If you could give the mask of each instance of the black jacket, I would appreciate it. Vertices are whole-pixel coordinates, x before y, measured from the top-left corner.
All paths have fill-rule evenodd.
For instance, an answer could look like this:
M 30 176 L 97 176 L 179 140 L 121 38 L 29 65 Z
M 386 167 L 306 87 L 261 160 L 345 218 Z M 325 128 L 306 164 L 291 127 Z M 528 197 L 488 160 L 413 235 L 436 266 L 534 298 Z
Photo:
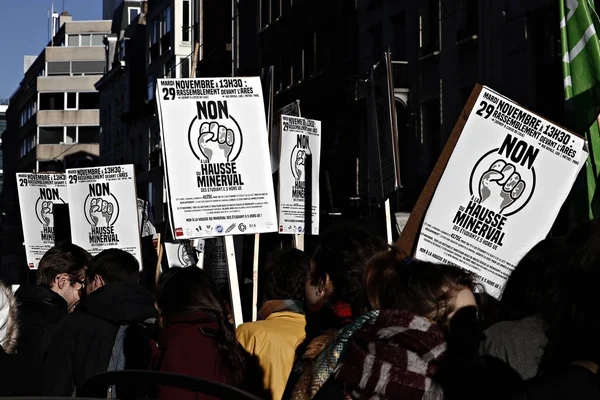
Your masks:
M 525 385 L 517 394 L 512 397 L 512 400 L 539 400 L 588 399 L 600 399 L 600 377 L 586 368 L 578 365 L 570 365 L 560 370 L 552 373 L 540 375 L 526 383 Z
M 17 302 L 17 307 L 18 335 L 16 347 L 16 351 L 20 356 L 25 357 L 37 366 L 41 367 L 44 355 L 60 322 L 68 314 L 68 304 L 60 295 L 48 288 L 32 285 L 20 287 L 15 294 Z
M 116 335 L 120 325 L 135 325 L 155 316 L 154 301 L 152 294 L 140 285 L 129 283 L 111 283 L 95 291 L 81 301 L 76 310 L 63 319 L 48 350 L 44 365 L 44 396 L 70 396 L 74 388 L 79 388 L 92 376 L 107 371 Z M 144 369 L 149 367 L 151 354 L 149 344 L 134 340 L 140 353 L 131 357 L 126 353 L 127 362 L 137 361 L 136 365 L 128 364 L 126 368 Z M 128 349 L 126 338 L 125 349 Z
M 0 375 L 2 379 L 0 386 L 0 397 L 16 397 L 41 396 L 41 365 L 31 364 L 30 359 L 19 354 L 7 354 L 4 349 L 0 346 Z

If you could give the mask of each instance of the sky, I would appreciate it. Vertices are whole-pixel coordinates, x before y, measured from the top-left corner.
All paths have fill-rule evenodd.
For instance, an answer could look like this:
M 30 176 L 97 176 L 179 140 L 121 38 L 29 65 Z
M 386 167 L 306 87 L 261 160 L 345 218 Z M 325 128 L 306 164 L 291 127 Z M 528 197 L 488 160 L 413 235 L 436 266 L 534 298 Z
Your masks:
M 88 20 L 102 20 L 102 0 L 0 0 L 2 4 L 0 15 L 0 98 L 7 98 L 15 91 L 24 76 L 23 65 L 24 55 L 39 55 L 48 42 L 48 12 L 54 3 L 55 11 L 62 12 L 63 8 L 73 16 L 73 20 L 83 21 Z

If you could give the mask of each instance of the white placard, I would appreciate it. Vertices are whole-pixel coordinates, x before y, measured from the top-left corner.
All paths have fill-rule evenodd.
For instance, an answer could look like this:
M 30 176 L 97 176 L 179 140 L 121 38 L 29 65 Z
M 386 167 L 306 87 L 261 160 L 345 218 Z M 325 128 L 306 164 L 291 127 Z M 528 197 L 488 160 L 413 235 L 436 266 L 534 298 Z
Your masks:
M 142 268 L 142 261 L 136 193 L 134 169 L 133 165 L 121 165 L 67 170 L 67 179 L 72 238 L 73 243 L 78 245 L 95 255 L 106 249 L 117 248 L 127 251 L 137 258 Z
M 17 179 L 19 200 L 26 252 L 27 263 L 30 269 L 37 269 L 39 261 L 46 252 L 55 245 L 53 204 L 67 204 L 67 187 L 65 174 L 45 174 L 17 173 Z
M 137 199 L 137 205 L 139 226 L 139 231 L 142 237 L 150 236 L 154 236 L 157 232 L 155 227 L 152 221 L 151 214 L 150 203 L 147 201 L 141 199 Z
M 167 261 L 170 268 L 179 267 L 185 267 L 194 266 L 194 259 L 193 254 L 189 253 L 190 248 L 186 249 L 186 247 L 183 242 L 177 241 L 172 242 L 164 242 L 165 253 L 167 257 Z
M 312 170 L 311 174 L 312 180 L 312 225 L 311 233 L 316 236 L 319 231 L 319 173 L 321 138 L 321 121 L 281 115 L 281 143 L 279 201 L 279 232 L 285 234 L 305 234 L 305 186 L 306 180 L 305 167 L 306 155 L 312 155 Z
M 490 89 L 483 87 L 441 178 L 425 217 L 415 255 L 420 260 L 455 264 L 473 272 L 491 295 L 498 298 L 507 279 L 517 263 L 531 248 L 548 234 L 587 156 L 583 139 L 536 115 Z
M 277 231 L 277 223 L 264 107 L 260 78 L 244 78 L 176 79 L 159 79 L 157 87 L 157 93 L 169 204 L 173 232 L 178 239 L 270 232 Z
M 278 171 L 280 162 L 279 159 L 280 144 L 281 130 L 281 116 L 286 115 L 300 117 L 300 109 L 299 100 L 294 101 L 296 102 L 291 103 L 277 111 L 274 116 L 272 130 L 272 136 L 270 145 L 271 149 L 271 162 L 272 174 Z

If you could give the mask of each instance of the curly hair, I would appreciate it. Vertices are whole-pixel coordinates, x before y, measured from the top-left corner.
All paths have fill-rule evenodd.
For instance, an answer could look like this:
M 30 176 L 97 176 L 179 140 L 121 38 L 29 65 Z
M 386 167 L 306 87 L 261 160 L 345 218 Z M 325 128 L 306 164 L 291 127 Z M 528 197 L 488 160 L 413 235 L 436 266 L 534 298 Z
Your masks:
M 310 269 L 310 258 L 305 252 L 295 249 L 285 249 L 276 251 L 270 254 L 265 265 L 264 284 L 264 300 L 285 300 L 290 299 L 300 301 L 304 300 L 304 287 L 307 274 Z
M 475 290 L 475 283 L 472 274 L 456 266 L 430 263 L 402 257 L 399 249 L 394 246 L 389 251 L 383 252 L 371 259 L 365 271 L 365 286 L 369 303 L 373 309 L 402 309 L 430 319 L 442 326 L 446 325 L 449 315 L 455 310 L 454 303 L 456 294 L 463 289 Z
M 314 268 L 310 276 L 311 284 L 316 286 L 328 276 L 334 288 L 331 300 L 344 302 L 350 304 L 354 315 L 359 315 L 366 310 L 366 300 L 363 282 L 363 276 L 366 264 L 374 255 L 386 249 L 387 245 L 381 238 L 373 236 L 362 230 L 355 228 L 347 228 L 334 231 L 324 236 L 319 246 L 312 257 L 312 261 Z

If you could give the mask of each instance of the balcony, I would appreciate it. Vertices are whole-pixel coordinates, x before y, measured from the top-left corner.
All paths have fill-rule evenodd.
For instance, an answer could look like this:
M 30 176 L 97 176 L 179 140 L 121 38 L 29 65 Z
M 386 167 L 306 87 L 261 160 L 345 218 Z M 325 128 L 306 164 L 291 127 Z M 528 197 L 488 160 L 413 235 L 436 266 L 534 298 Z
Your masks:
M 92 144 L 68 144 L 70 145 L 62 144 L 39 145 L 35 147 L 37 161 L 43 161 L 62 160 L 66 157 L 78 153 L 87 153 L 95 157 L 99 157 L 100 145 L 96 143 Z
M 54 110 L 50 111 L 38 111 L 37 116 L 37 125 L 50 126 L 79 125 L 99 125 L 99 110 L 75 110 L 65 111 Z

